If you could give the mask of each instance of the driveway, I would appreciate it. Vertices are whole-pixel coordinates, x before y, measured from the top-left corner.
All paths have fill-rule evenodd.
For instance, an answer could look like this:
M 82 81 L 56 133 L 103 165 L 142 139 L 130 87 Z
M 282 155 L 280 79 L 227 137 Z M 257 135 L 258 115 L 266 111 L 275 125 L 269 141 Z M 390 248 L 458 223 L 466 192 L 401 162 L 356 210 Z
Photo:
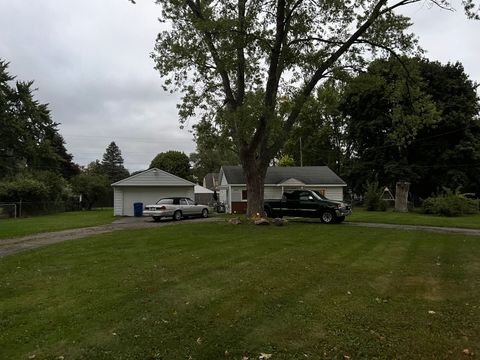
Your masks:
M 224 221 L 224 219 L 216 218 L 212 217 L 204 219 L 205 218 L 188 219 L 180 221 L 164 220 L 160 222 L 156 222 L 148 218 L 138 218 L 133 217 L 129 218 L 123 218 L 116 220 L 111 224 L 97 226 L 85 228 L 74 229 L 52 232 L 43 233 L 21 237 L 0 240 L 0 257 L 2 257 L 48 245 L 70 240 L 82 238 L 100 234 L 109 233 L 119 230 L 132 229 L 153 228 L 191 223 L 205 222 Z

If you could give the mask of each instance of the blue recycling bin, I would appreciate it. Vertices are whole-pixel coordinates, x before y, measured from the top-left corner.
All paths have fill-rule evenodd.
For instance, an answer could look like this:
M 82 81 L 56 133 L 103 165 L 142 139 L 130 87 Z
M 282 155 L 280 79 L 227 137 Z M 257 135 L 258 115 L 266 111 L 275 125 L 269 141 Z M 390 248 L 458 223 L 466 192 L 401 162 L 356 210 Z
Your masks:
M 135 203 L 133 204 L 134 208 L 134 216 L 137 217 L 142 217 L 143 215 L 143 203 Z

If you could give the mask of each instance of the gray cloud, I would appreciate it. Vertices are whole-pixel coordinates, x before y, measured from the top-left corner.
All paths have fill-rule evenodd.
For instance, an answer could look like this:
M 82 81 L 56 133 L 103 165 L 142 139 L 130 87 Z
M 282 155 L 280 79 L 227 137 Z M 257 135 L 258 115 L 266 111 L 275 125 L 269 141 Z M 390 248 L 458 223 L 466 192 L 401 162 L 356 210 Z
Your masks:
M 101 157 L 107 145 L 113 140 L 120 146 L 127 166 L 131 171 L 146 168 L 151 160 L 158 152 L 174 149 L 188 153 L 194 150 L 191 133 L 187 130 L 180 130 L 176 106 L 180 96 L 166 93 L 161 90 L 161 81 L 149 56 L 153 48 L 156 35 L 164 26 L 157 21 L 161 9 L 150 0 L 137 1 L 137 6 L 126 0 L 71 0 L 67 1 L 53 0 L 32 1 L 24 0 L 0 2 L 0 33 L 2 37 L 0 44 L 0 57 L 11 62 L 10 72 L 23 80 L 35 80 L 35 84 L 39 89 L 37 96 L 41 101 L 50 103 L 54 120 L 60 123 L 60 131 L 65 137 L 68 149 L 75 157 L 75 161 L 83 165 Z M 401 11 L 412 17 L 414 23 L 413 30 L 419 37 L 421 46 L 428 51 L 427 57 L 443 62 L 460 60 L 473 80 L 480 81 L 480 70 L 476 63 L 480 55 L 480 42 L 475 38 L 480 29 L 480 22 L 467 21 L 461 11 L 452 13 L 428 7 L 424 3 Z

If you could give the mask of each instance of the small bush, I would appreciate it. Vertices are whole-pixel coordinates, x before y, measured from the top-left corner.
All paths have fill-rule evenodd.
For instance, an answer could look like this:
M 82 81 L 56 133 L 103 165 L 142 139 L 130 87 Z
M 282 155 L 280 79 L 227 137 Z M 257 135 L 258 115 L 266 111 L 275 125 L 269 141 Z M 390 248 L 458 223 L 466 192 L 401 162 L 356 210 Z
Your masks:
M 366 190 L 364 200 L 365 205 L 367 211 L 386 211 L 387 207 L 386 202 L 382 200 L 382 191 L 379 187 L 377 181 L 371 182 L 367 181 L 366 186 Z
M 464 194 L 460 192 L 460 188 L 458 188 L 454 191 L 444 188 L 444 193 L 438 195 L 434 197 L 430 197 L 425 200 L 423 206 L 424 213 L 453 217 L 454 216 L 459 216 L 469 214 L 473 214 L 478 212 L 478 206 L 477 201 L 468 198 L 468 194 Z

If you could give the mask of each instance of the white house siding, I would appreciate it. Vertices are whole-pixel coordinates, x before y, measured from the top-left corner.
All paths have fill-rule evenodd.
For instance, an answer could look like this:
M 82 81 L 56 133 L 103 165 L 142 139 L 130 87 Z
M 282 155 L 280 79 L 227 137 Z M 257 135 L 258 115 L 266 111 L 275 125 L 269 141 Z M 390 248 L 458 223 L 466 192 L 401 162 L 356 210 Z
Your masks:
M 169 186 L 161 187 L 152 186 L 140 187 L 122 187 L 123 195 L 123 210 L 121 215 L 126 216 L 133 216 L 134 214 L 133 204 L 137 202 L 143 203 L 144 205 L 153 204 L 163 197 L 180 196 L 188 197 L 194 200 L 194 189 L 193 185 L 189 187 L 167 187 Z
M 246 190 L 246 187 L 238 186 L 232 186 L 231 189 L 231 201 L 234 202 L 241 202 L 242 200 L 242 190 Z
M 265 186 L 264 191 L 264 199 L 281 199 L 283 194 L 282 193 L 282 188 L 278 186 Z
M 122 189 L 118 188 L 115 187 L 114 190 L 114 216 L 122 216 L 123 214 L 123 193 Z
M 323 192 L 324 190 L 324 196 L 329 199 L 339 201 L 343 201 L 343 187 L 308 187 L 308 189 L 315 190 Z

